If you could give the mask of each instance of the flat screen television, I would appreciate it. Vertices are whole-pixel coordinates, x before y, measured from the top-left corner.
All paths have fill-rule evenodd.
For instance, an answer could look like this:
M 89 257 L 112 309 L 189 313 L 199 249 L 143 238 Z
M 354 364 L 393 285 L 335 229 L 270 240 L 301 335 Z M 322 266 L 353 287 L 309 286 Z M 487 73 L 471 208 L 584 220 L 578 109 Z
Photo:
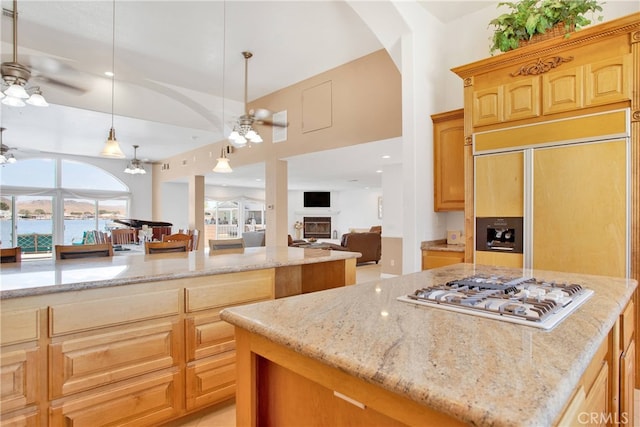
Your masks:
M 330 192 L 322 192 L 317 191 L 313 192 L 304 192 L 303 197 L 303 205 L 305 208 L 318 207 L 327 207 L 327 208 L 331 206 L 330 199 Z

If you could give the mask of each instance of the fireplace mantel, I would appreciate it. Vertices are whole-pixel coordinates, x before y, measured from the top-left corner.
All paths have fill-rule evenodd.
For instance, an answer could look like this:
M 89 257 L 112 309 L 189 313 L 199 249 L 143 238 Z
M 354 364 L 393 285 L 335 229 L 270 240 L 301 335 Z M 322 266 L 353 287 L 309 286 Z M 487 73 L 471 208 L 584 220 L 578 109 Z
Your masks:
M 303 209 L 305 210 L 300 210 L 293 212 L 297 215 L 308 216 L 335 216 L 340 214 L 340 211 L 336 211 L 328 210 L 330 211 L 319 209 Z

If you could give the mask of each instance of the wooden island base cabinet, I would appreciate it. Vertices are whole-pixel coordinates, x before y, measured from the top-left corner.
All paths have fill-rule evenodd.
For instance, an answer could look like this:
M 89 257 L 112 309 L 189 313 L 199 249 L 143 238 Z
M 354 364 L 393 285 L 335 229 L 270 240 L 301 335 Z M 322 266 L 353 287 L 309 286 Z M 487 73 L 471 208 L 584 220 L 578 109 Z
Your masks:
M 236 344 L 233 326 L 221 320 L 219 313 L 223 308 L 275 298 L 278 287 L 289 286 L 285 293 L 291 295 L 291 277 L 304 278 L 308 265 L 287 266 L 286 282 L 271 268 L 166 280 L 6 299 L 1 300 L 2 338 L 0 369 L 2 386 L 0 426 L 96 427 L 102 425 L 155 426 L 234 397 L 236 392 Z M 355 258 L 324 262 L 325 268 L 334 272 L 331 283 L 324 277 L 297 285 L 298 289 L 320 289 L 324 280 L 327 288 L 355 283 Z
M 387 390 L 301 354 L 240 327 L 236 327 L 237 357 L 237 426 L 271 425 L 276 426 L 393 426 L 460 426 L 467 425 L 455 418 L 422 405 L 404 396 Z M 634 396 L 634 305 L 631 301 L 599 348 L 582 377 L 575 391 L 555 425 L 570 427 L 580 425 L 632 425 Z M 505 420 L 506 424 L 517 424 L 517 420 Z

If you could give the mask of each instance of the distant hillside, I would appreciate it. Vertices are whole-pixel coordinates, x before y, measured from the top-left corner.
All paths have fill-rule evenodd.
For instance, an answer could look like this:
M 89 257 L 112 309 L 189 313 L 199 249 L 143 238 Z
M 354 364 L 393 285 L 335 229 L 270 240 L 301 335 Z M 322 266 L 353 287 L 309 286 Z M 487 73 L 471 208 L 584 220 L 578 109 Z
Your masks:
M 16 204 L 16 212 L 23 212 L 27 211 L 32 214 L 36 212 L 36 211 L 51 214 L 52 210 L 52 204 L 51 200 L 41 199 L 36 200 L 20 201 Z M 89 213 L 93 214 L 95 210 L 95 206 L 93 203 L 85 202 L 80 202 L 73 200 L 67 200 L 65 203 L 65 207 L 64 211 L 65 215 L 70 215 L 72 212 Z M 117 214 L 124 216 L 126 215 L 126 207 L 123 205 L 117 205 L 104 203 L 100 203 L 100 211 L 104 211 Z M 0 201 L 5 203 L 10 207 L 11 200 L 6 197 L 1 197 Z

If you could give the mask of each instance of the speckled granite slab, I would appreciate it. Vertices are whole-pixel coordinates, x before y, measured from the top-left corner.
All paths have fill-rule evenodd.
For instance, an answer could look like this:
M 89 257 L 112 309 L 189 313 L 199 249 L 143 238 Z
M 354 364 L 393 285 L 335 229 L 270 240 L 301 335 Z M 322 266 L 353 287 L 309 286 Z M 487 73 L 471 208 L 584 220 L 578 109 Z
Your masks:
M 208 255 L 210 254 L 202 252 L 177 253 L 144 255 L 118 256 L 106 258 L 69 259 L 60 261 L 48 260 L 26 260 L 20 263 L 7 263 L 0 266 L 0 299 L 13 298 L 51 293 L 122 285 L 160 280 L 175 279 L 253 270 L 293 265 L 297 265 L 357 258 L 359 253 L 318 249 L 306 249 L 286 247 L 253 247 L 244 249 L 242 253 Z
M 425 241 L 421 242 L 421 250 L 429 250 L 451 252 L 465 252 L 465 244 L 450 244 L 452 245 L 446 243 L 446 239 L 440 239 L 442 240 L 429 241 Z
M 581 376 L 637 286 L 634 280 L 551 272 L 457 264 L 450 266 L 368 283 L 272 301 L 226 309 L 222 314 L 223 319 L 329 365 L 473 425 L 494 426 L 550 426 L 557 419 Z M 575 282 L 593 290 L 595 295 L 550 331 L 433 308 L 404 303 L 395 299 L 422 287 L 478 273 L 491 273 L 516 277 L 527 275 L 542 279 Z

